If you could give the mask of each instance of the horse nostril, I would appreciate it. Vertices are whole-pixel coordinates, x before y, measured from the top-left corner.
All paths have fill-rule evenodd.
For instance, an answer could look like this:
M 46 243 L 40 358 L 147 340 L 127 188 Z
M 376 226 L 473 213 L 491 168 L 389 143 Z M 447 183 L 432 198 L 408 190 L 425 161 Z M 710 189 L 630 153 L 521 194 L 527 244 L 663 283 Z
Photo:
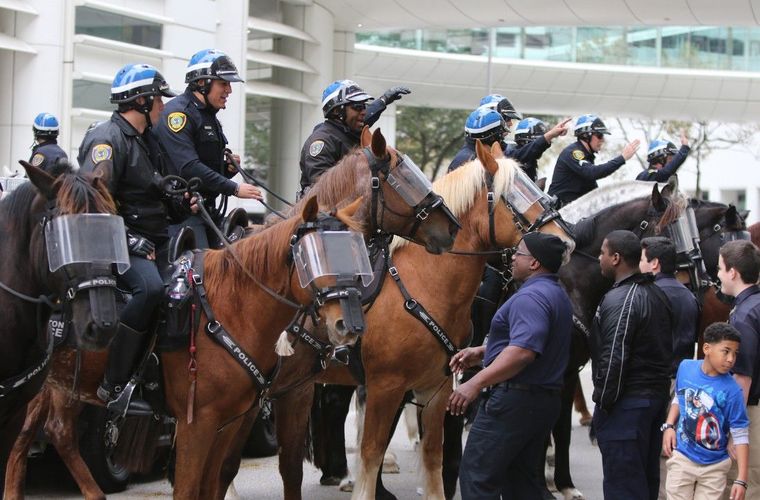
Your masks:
M 335 328 L 336 332 L 343 336 L 345 336 L 347 332 L 347 329 L 345 323 L 343 319 L 340 319 L 335 322 Z

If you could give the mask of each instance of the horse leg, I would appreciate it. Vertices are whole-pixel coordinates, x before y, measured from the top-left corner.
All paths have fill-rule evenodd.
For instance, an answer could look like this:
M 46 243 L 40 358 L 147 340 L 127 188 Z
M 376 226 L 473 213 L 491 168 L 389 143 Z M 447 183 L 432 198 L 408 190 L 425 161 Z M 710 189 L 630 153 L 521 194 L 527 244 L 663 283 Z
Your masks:
M 559 417 L 552 430 L 552 435 L 554 439 L 554 451 L 555 457 L 554 480 L 556 489 L 563 495 L 566 500 L 581 500 L 585 497 L 575 487 L 570 476 L 569 455 L 572 427 L 572 418 L 573 402 L 577 393 L 575 385 L 579 380 L 577 373 L 570 373 L 566 378 L 561 393 L 561 404 Z
M 194 420 L 191 424 L 188 424 L 184 415 L 178 415 L 176 438 L 176 452 L 174 494 L 174 499 L 191 500 L 205 498 L 201 494 L 201 489 L 205 484 L 207 479 L 204 474 L 216 437 L 218 422 L 216 418 L 212 418 L 204 411 L 196 413 Z
M 361 458 L 352 499 L 375 500 L 377 477 L 382 465 L 383 457 L 388 441 L 393 420 L 404 397 L 404 392 L 393 387 L 389 388 L 375 385 L 368 394 L 364 423 L 364 431 L 361 441 Z
M 50 400 L 49 412 L 45 425 L 45 431 L 66 466 L 86 499 L 105 499 L 105 495 L 98 485 L 80 454 L 77 427 L 78 418 L 84 405 L 77 400 L 72 400 L 69 393 L 52 388 L 49 390 Z
M 43 421 L 47 416 L 50 401 L 47 386 L 28 404 L 26 418 L 21 431 L 18 436 L 8 459 L 6 470 L 4 496 L 5 500 L 20 499 L 24 497 L 24 490 L 27 467 L 27 457 L 29 449 L 36 436 Z
M 575 411 L 581 414 L 580 423 L 582 426 L 586 426 L 590 425 L 592 418 L 587 405 L 583 391 L 582 385 L 580 384 L 579 375 L 576 373 L 575 380 L 576 387 L 573 401 L 575 410 Z
M 301 489 L 303 478 L 303 464 L 306 438 L 308 433 L 309 422 L 309 413 L 299 410 L 313 400 L 315 384 L 308 383 L 286 393 L 274 401 L 276 430 L 279 447 L 279 469 L 282 480 L 285 500 L 301 500 Z
M 446 405 L 451 392 L 451 382 L 447 377 L 442 386 L 421 392 L 415 392 L 418 401 L 428 401 L 422 412 L 422 425 L 423 429 L 422 448 L 422 459 L 424 470 L 424 499 L 445 499 L 442 475 L 443 444 L 443 430 Z
M 259 412 L 257 405 L 253 410 L 243 418 L 237 435 L 237 439 L 233 440 L 228 449 L 227 455 L 221 467 L 220 474 L 220 487 L 230 494 L 225 496 L 237 497 L 233 482 L 239 470 L 242 456 L 242 452 Z
M 351 398 L 355 389 L 353 386 L 324 385 L 315 397 L 312 415 L 317 431 L 314 436 L 315 464 L 322 470 L 321 485 L 336 485 L 341 484 L 341 480 L 348 476 L 348 470 L 345 447 L 345 421 L 349 410 Z
M 24 424 L 27 407 L 27 403 L 13 408 L 14 401 L 9 402 L 10 411 L 6 412 L 5 408 L 0 408 L 0 419 L 3 423 L 2 432 L 0 432 L 0 478 L 5 484 L 5 475 L 8 458 L 15 444 L 16 439 Z
M 242 450 L 242 445 L 236 445 L 235 442 L 243 442 L 241 431 L 245 427 L 249 432 L 253 424 L 253 420 L 247 421 L 249 414 L 226 425 L 222 431 L 216 434 L 213 446 L 207 460 L 205 475 L 209 480 L 204 483 L 201 490 L 201 498 L 207 498 L 219 500 L 223 500 L 234 475 L 230 476 L 232 472 L 224 467 L 229 464 L 235 464 L 239 466 Z M 225 473 L 223 480 L 223 469 Z

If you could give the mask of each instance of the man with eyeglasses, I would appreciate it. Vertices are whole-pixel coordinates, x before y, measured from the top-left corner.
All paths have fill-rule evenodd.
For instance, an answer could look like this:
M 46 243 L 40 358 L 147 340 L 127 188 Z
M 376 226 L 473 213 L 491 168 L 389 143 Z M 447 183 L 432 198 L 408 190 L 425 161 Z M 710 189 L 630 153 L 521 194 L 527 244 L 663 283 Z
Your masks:
M 407 87 L 398 86 L 387 90 L 380 98 L 376 100 L 359 87 L 357 83 L 351 80 L 339 80 L 330 84 L 324 91 L 322 97 L 322 108 L 325 121 L 317 125 L 305 142 L 301 152 L 300 161 L 301 177 L 300 181 L 301 191 L 298 198 L 303 196 L 311 185 L 327 170 L 335 165 L 353 148 L 359 144 L 361 131 L 365 125 L 372 126 L 379 118 L 388 105 L 411 92 Z
M 623 149 L 620 155 L 603 164 L 595 165 L 595 154 L 599 152 L 604 144 L 605 136 L 611 134 L 599 116 L 589 114 L 578 117 L 574 129 L 574 133 L 578 141 L 566 147 L 560 154 L 556 163 L 548 193 L 557 198 L 560 207 L 568 204 L 598 187 L 597 180 L 609 176 L 621 167 L 628 160 L 633 157 L 640 144 L 640 140 L 635 140 L 627 144 Z

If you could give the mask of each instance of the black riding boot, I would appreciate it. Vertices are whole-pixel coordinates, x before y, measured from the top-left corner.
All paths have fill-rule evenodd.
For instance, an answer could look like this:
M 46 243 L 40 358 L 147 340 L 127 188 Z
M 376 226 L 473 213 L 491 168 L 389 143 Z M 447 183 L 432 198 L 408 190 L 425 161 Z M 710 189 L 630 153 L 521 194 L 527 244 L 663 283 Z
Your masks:
M 135 386 L 135 382 L 131 379 L 134 365 L 144 347 L 145 332 L 139 332 L 121 322 L 115 337 L 110 347 L 107 366 L 104 379 L 97 391 L 97 396 L 106 403 L 106 407 L 112 412 L 122 415 L 149 415 L 153 413 L 151 407 L 146 401 L 132 397 Z

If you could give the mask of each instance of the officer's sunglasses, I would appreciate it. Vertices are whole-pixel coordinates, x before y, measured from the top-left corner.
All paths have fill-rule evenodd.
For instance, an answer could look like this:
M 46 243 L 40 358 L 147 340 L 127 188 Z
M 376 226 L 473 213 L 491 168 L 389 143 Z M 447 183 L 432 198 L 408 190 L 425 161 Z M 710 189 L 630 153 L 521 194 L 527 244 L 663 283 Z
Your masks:
M 366 109 L 367 105 L 365 102 L 355 102 L 357 103 L 352 103 L 348 105 L 354 110 L 357 111 L 362 111 Z
M 600 133 L 593 133 L 592 135 L 598 139 L 601 140 L 605 140 L 604 134 Z

